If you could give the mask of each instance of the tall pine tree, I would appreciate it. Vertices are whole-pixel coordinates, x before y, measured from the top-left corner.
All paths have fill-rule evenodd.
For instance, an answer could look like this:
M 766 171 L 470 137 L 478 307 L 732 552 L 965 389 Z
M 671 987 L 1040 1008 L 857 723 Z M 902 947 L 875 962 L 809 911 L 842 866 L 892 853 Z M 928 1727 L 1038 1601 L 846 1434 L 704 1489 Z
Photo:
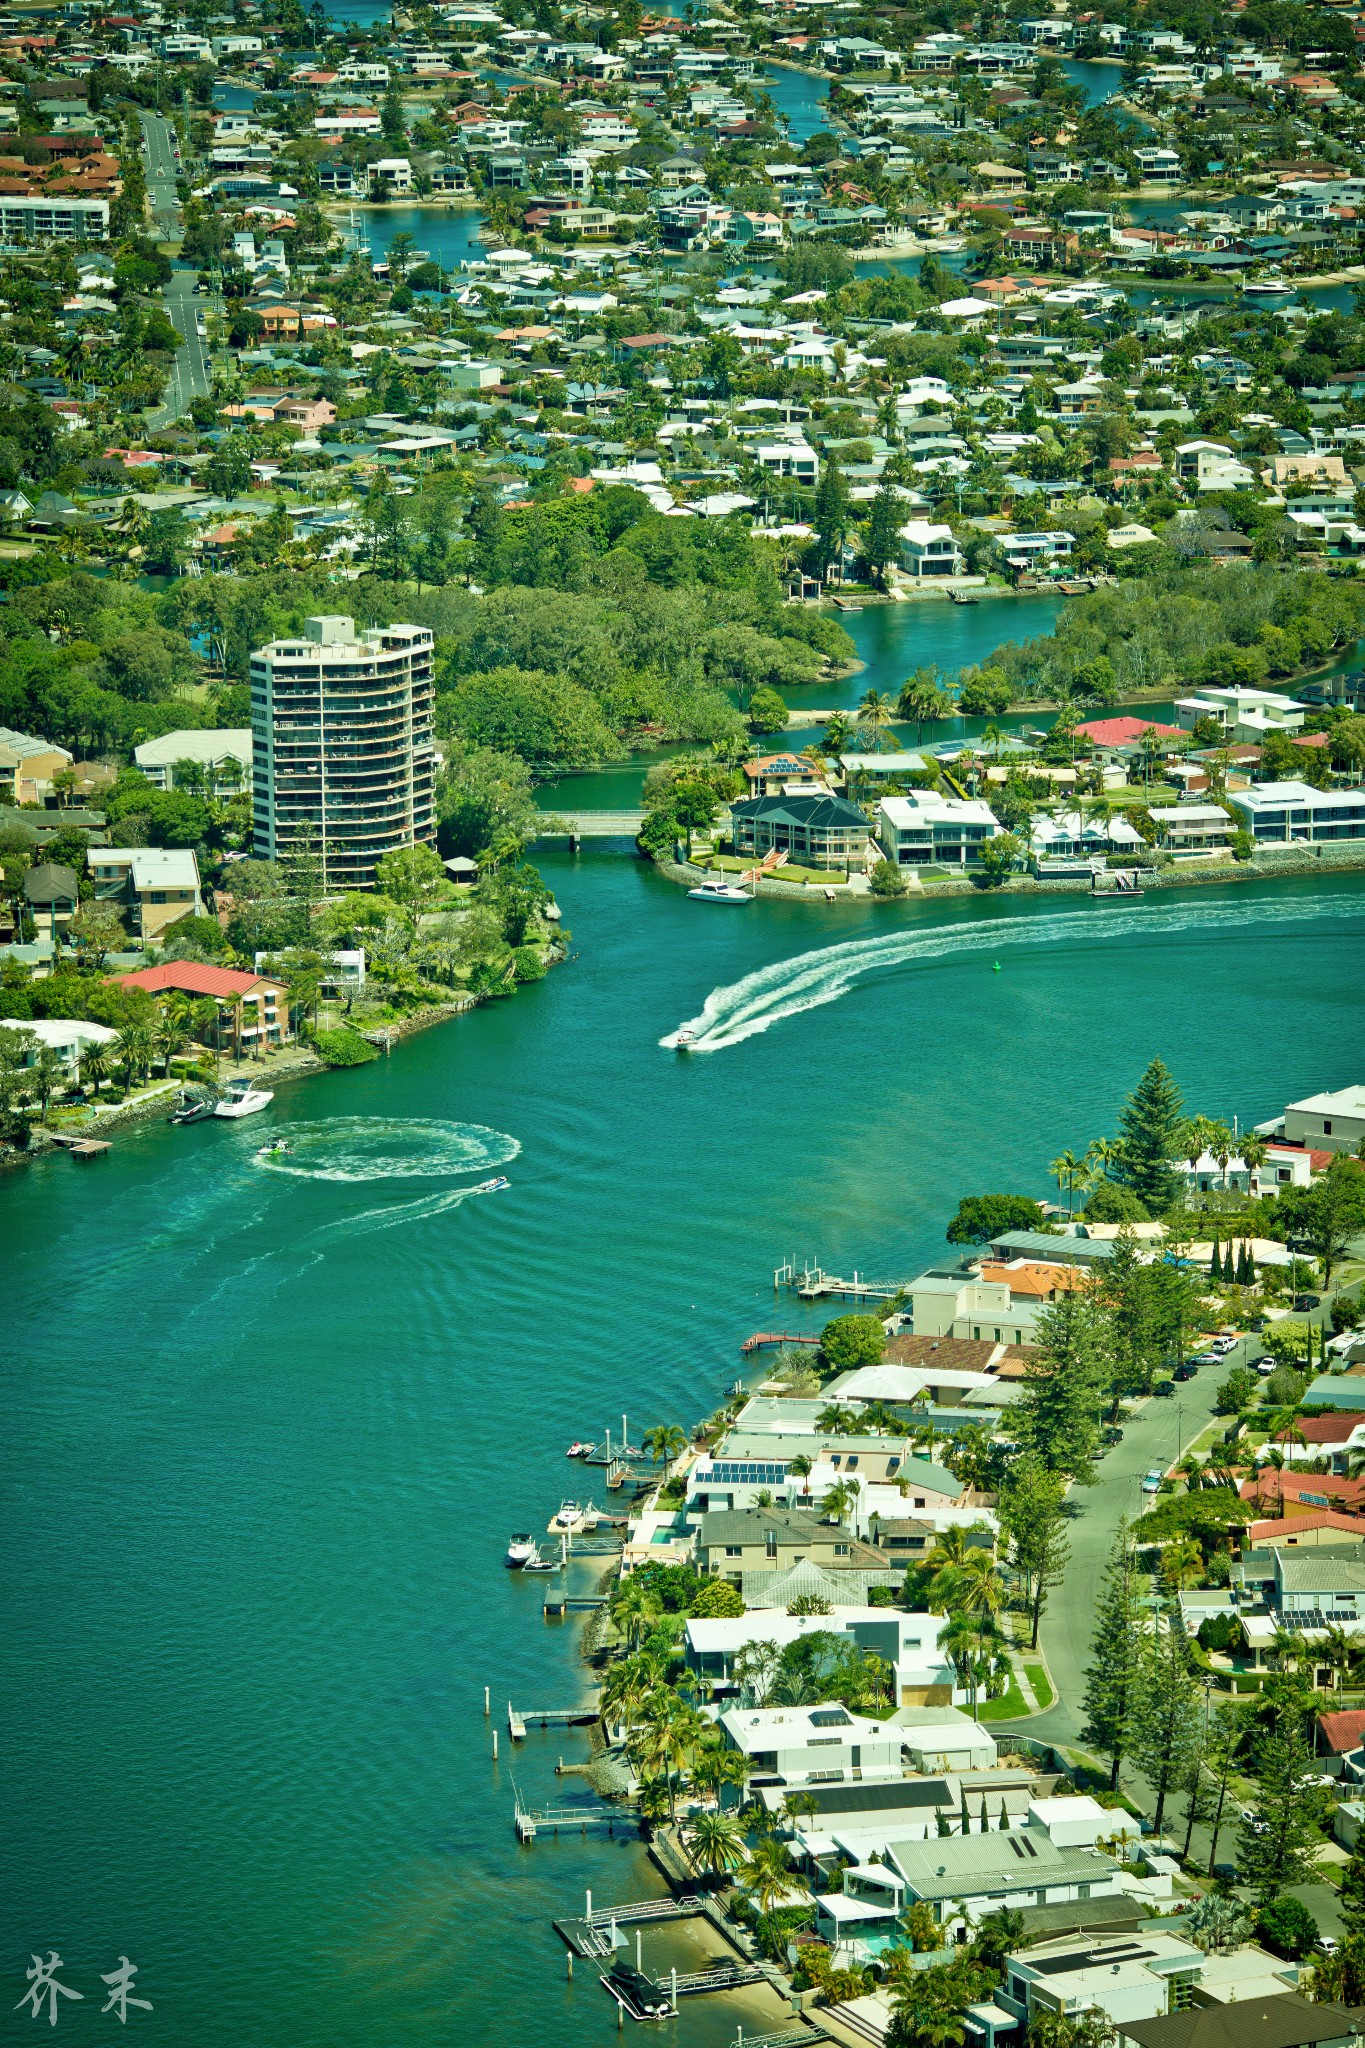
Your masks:
M 1127 1750 L 1140 1645 L 1137 1597 L 1137 1571 L 1126 1523 L 1121 1522 L 1099 1603 L 1083 1700 L 1085 1718 L 1081 1737 L 1110 1761 L 1110 1790 L 1117 1790 L 1121 1762 Z
M 1183 1101 L 1172 1077 L 1160 1058 L 1153 1058 L 1119 1119 L 1121 1151 L 1118 1176 L 1140 1197 L 1154 1215 L 1163 1214 L 1175 1204 L 1183 1190 L 1183 1178 L 1171 1163 L 1180 1157 L 1177 1134 L 1183 1113 Z
M 1202 1721 L 1199 1689 L 1191 1667 L 1188 1639 L 1177 1609 L 1155 1623 L 1154 1632 L 1143 1639 L 1129 1721 L 1129 1753 L 1158 1795 L 1153 1824 L 1157 1834 L 1161 1829 L 1169 1794 L 1187 1779 L 1200 1744 Z

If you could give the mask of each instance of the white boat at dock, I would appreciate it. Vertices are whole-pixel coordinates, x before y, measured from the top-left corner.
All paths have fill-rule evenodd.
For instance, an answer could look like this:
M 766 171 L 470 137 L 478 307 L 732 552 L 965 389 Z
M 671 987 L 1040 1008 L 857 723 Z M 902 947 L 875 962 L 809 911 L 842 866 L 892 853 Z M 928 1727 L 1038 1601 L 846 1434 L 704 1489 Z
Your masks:
M 220 1118 L 239 1118 L 265 1110 L 273 1099 L 273 1091 L 255 1089 L 249 1081 L 244 1080 L 231 1083 L 222 1099 L 214 1105 L 213 1115 Z
M 538 1547 L 529 1532 L 520 1532 L 512 1534 L 504 1560 L 509 1569 L 522 1569 L 532 1564 L 538 1557 Z
M 688 895 L 691 899 L 731 904 L 750 902 L 754 900 L 752 893 L 739 885 L 721 880 L 710 880 L 688 890 Z
M 1298 288 L 1281 278 L 1272 276 L 1267 278 L 1249 280 L 1243 284 L 1242 291 L 1244 297 L 1272 300 L 1279 300 L 1296 295 Z

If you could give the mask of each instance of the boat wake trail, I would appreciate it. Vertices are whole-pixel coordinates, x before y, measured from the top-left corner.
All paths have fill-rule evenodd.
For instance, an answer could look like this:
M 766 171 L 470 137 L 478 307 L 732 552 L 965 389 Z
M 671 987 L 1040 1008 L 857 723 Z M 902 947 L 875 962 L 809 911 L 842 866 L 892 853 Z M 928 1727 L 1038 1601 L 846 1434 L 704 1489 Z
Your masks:
M 904 932 L 830 946 L 775 963 L 711 992 L 700 1013 L 658 1041 L 662 1047 L 700 1054 L 725 1050 L 804 1012 L 836 1002 L 859 982 L 888 971 L 929 960 L 978 953 L 1109 941 L 1133 937 L 1196 935 L 1201 938 L 1242 931 L 1251 926 L 1268 936 L 1277 926 L 1362 919 L 1360 904 L 1353 900 L 1273 905 L 1260 900 L 1243 904 L 1187 902 L 1167 908 L 1089 904 L 1082 909 L 1021 919 L 1007 927 L 997 921 Z
M 289 1152 L 263 1156 L 259 1163 L 273 1173 L 314 1180 L 354 1183 L 404 1179 L 447 1179 L 458 1175 L 482 1173 L 504 1166 L 519 1155 L 521 1146 L 514 1137 L 480 1125 L 421 1119 L 351 1117 L 293 1126 L 289 1132 Z
M 354 1117 L 291 1127 L 289 1152 L 263 1155 L 258 1162 L 265 1170 L 291 1178 L 356 1185 L 415 1180 L 446 1181 L 503 1168 L 520 1154 L 520 1143 L 513 1136 L 483 1126 L 431 1120 Z M 339 1217 L 309 1233 L 310 1241 L 342 1234 L 365 1234 L 439 1215 L 486 1191 L 480 1184 L 448 1187 Z

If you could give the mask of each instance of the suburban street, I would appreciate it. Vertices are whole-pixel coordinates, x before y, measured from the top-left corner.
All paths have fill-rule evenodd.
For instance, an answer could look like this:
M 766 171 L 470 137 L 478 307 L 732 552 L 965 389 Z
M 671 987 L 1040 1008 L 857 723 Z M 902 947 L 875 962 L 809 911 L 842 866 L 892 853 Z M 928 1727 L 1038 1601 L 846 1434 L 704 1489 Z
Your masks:
M 1235 1365 L 1247 1365 L 1263 1348 L 1259 1336 L 1244 1337 L 1217 1365 L 1205 1365 L 1171 1397 L 1149 1398 L 1124 1430 L 1123 1441 L 1102 1459 L 1094 1486 L 1073 1488 L 1071 1499 L 1080 1512 L 1069 1530 L 1070 1556 L 1063 1582 L 1051 1592 L 1040 1632 L 1040 1647 L 1058 1697 L 1047 1711 L 1016 1723 L 996 1724 L 1066 1748 L 1081 1746 L 1082 1702 L 1092 1634 L 1103 1580 L 1122 1518 L 1134 1521 L 1144 1510 L 1141 1481 L 1148 1469 L 1167 1470 L 1206 1429 L 1213 1417 L 1218 1387 Z M 1330 1885 L 1292 1886 L 1324 1932 L 1340 1936 L 1344 1930 L 1338 1895 Z M 1126 1763 L 1122 1773 L 1122 1791 L 1148 1814 L 1156 1802 L 1142 1775 Z M 1238 1805 L 1230 1801 L 1219 1839 L 1219 1860 L 1237 1861 Z M 1183 1795 L 1168 1802 L 1165 1833 L 1183 1837 Z M 1196 1826 L 1191 1850 L 1196 1864 L 1206 1863 L 1210 1844 L 1209 1828 Z M 1321 1309 L 1308 1319 L 1323 1322 Z
M 197 330 L 196 272 L 191 268 L 177 269 L 162 294 L 167 315 L 183 342 L 176 353 L 164 404 L 147 416 L 152 428 L 162 428 L 187 413 L 193 398 L 208 395 L 211 379 L 206 347 Z M 181 213 L 176 186 L 178 168 L 175 131 L 171 122 L 158 115 L 144 111 L 142 119 L 145 167 L 150 205 L 158 237 L 165 240 L 177 239 L 181 229 Z

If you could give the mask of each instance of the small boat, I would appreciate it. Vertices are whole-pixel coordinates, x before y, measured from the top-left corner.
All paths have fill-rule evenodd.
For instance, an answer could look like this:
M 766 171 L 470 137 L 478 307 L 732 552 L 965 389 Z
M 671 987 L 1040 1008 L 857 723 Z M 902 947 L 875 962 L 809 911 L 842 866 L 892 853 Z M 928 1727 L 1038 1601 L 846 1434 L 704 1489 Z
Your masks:
M 596 1448 L 595 1443 L 577 1440 L 568 1447 L 566 1455 L 571 1458 L 581 1458 L 585 1459 L 591 1455 Z
M 283 1139 L 278 1139 L 259 1148 L 256 1155 L 259 1158 L 269 1158 L 289 1154 L 293 1148 Z
M 538 1547 L 529 1532 L 518 1532 L 513 1534 L 509 1541 L 505 1559 L 506 1566 L 511 1569 L 524 1569 L 538 1557 Z
M 950 592 L 952 603 L 960 605 L 973 605 L 979 603 L 979 598 L 974 595 L 962 592 Z
M 752 894 L 739 885 L 721 880 L 712 880 L 690 889 L 687 893 L 691 899 L 727 903 L 747 903 L 753 900 Z
M 179 1105 L 167 1121 L 173 1125 L 191 1124 L 210 1118 L 215 1111 L 213 1097 L 182 1094 Z
M 483 1193 L 501 1190 L 510 1186 L 510 1181 L 505 1177 L 493 1177 L 475 1186 L 474 1192 Z
M 523 1566 L 527 1572 L 538 1573 L 552 1573 L 564 1569 L 564 1559 L 560 1557 L 543 1558 L 537 1550 L 535 1555 Z
M 273 1092 L 254 1088 L 249 1081 L 243 1080 L 231 1084 L 224 1096 L 214 1105 L 213 1115 L 223 1118 L 238 1118 L 263 1111 L 273 1099 Z
M 686 1049 L 694 1043 L 696 1036 L 695 1028 L 689 1025 L 683 1025 L 675 1035 L 674 1044 L 676 1049 Z
M 584 1521 L 584 1512 L 580 1505 L 574 1500 L 564 1500 L 552 1520 L 552 1528 L 556 1530 L 575 1531 L 582 1528 Z
M 1296 295 L 1297 288 L 1283 279 L 1276 277 L 1268 277 L 1257 280 L 1250 280 L 1244 283 L 1242 288 L 1244 297 L 1268 299 L 1280 299 Z

